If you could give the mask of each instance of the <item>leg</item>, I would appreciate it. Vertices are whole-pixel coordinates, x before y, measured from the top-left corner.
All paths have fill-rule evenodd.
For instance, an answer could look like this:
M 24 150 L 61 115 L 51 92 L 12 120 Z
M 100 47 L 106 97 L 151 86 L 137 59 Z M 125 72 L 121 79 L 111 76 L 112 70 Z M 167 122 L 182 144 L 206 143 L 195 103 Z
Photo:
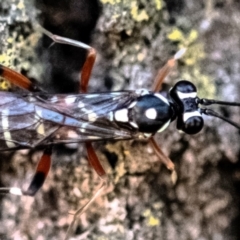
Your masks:
M 87 57 L 82 69 L 81 76 L 80 92 L 83 93 L 87 93 L 88 82 L 89 82 L 90 77 L 91 73 L 96 57 L 96 52 L 94 48 L 91 48 L 88 52 Z
M 66 235 L 64 239 L 65 240 L 69 239 L 69 238 L 71 234 L 71 232 L 78 217 L 89 208 L 89 207 L 95 200 L 100 194 L 107 186 L 107 182 L 106 181 L 102 181 L 101 185 L 99 189 L 97 191 L 87 203 L 88 204 L 86 204 L 82 207 L 77 210 L 74 214 L 73 220 L 72 221 L 68 228 Z
M 51 154 L 52 150 L 50 146 L 49 148 L 45 149 L 45 150 L 43 154 L 38 163 L 35 173 L 31 182 L 27 190 L 25 191 L 19 188 L 14 187 L 6 188 L 0 188 L 0 193 L 10 193 L 16 195 L 34 196 L 36 193 L 42 186 L 47 176 L 51 166 Z
M 93 66 L 96 58 L 96 53 L 95 49 L 86 44 L 79 41 L 74 40 L 56 35 L 53 34 L 45 29 L 41 27 L 41 31 L 49 37 L 56 43 L 71 45 L 73 46 L 82 48 L 87 50 L 88 52 L 84 65 L 81 72 L 81 76 L 79 89 L 81 93 L 86 93 L 87 91 L 88 84 Z M 100 163 L 100 162 L 97 157 L 91 144 L 92 143 L 86 143 L 86 146 L 90 163 L 100 177 L 104 176 L 106 174 Z
M 64 44 L 68 44 L 74 46 L 83 48 L 87 50 L 88 51 L 86 59 L 81 72 L 81 76 L 79 90 L 82 93 L 86 93 L 87 91 L 88 84 L 93 66 L 96 58 L 96 53 L 95 49 L 81 42 L 70 39 L 55 35 L 44 29 L 40 30 L 51 38 L 54 42 Z M 105 188 L 107 185 L 107 178 L 106 173 L 101 164 L 92 146 L 91 142 L 87 142 L 85 145 L 87 150 L 88 160 L 90 164 L 99 176 L 101 179 L 101 185 L 97 192 L 93 195 L 86 205 L 85 205 L 76 211 L 74 215 L 73 219 L 68 229 L 66 234 L 65 239 L 68 239 L 72 230 L 77 219 L 82 213 L 86 211 L 91 204 L 100 194 Z
M 169 170 L 174 171 L 174 167 L 175 168 L 173 163 L 162 151 L 157 144 L 154 138 L 152 136 L 149 140 L 149 141 L 158 157 L 159 157 L 159 159 Z
M 177 174 L 175 170 L 175 166 L 173 162 L 164 154 L 157 144 L 154 138 L 152 136 L 149 141 L 158 157 L 159 157 L 160 162 L 162 162 L 171 172 L 172 170 L 171 175 L 171 179 L 173 184 L 175 184 L 177 180 Z
M 50 38 L 55 42 L 53 43 L 57 43 L 69 45 L 77 47 L 82 48 L 88 51 L 86 59 L 83 67 L 81 71 L 81 76 L 80 85 L 79 89 L 81 93 L 86 93 L 87 91 L 88 84 L 93 66 L 96 58 L 96 53 L 95 49 L 88 45 L 82 42 L 71 39 L 56 35 L 53 34 L 47 30 L 39 26 L 40 31 L 47 35 Z
M 77 210 L 74 214 L 73 220 L 69 226 L 66 234 L 65 239 L 66 240 L 70 237 L 72 230 L 77 219 L 82 213 L 86 211 L 95 200 L 106 187 L 108 185 L 108 181 L 106 173 L 101 164 L 96 154 L 91 142 L 86 142 L 88 143 L 85 143 L 86 148 L 88 157 L 88 160 L 90 164 L 99 176 L 101 179 L 101 184 L 98 190 L 94 194 L 88 202 L 82 207 Z M 86 60 L 82 69 L 81 75 L 81 79 L 79 88 L 80 92 L 85 93 L 87 92 L 88 83 L 90 78 L 91 73 L 96 57 L 96 53 L 95 49 L 91 48 L 88 52 Z
M 161 90 L 161 86 L 163 82 L 167 75 L 168 75 L 175 65 L 178 59 L 179 59 L 185 54 L 186 50 L 186 48 L 183 48 L 176 53 L 173 58 L 169 59 L 165 65 L 160 69 L 154 81 L 153 87 L 152 91 L 155 92 L 159 92 Z
M 165 65 L 160 69 L 154 81 L 152 92 L 158 92 L 161 90 L 161 86 L 163 82 L 167 75 L 168 75 L 175 65 L 178 59 L 179 59 L 185 54 L 186 50 L 187 49 L 183 48 L 176 53 L 173 58 L 169 59 Z M 172 161 L 164 154 L 157 144 L 153 137 L 151 137 L 149 141 L 156 153 L 160 160 L 169 170 L 174 171 L 174 165 Z
M 7 80 L 13 84 L 24 89 L 31 90 L 35 90 L 31 81 L 27 78 L 21 74 L 7 67 L 0 65 L 0 75 Z
M 35 195 L 38 190 L 40 189 L 44 182 L 46 178 L 50 168 L 51 164 L 51 147 L 47 149 L 46 149 L 43 154 L 39 162 L 33 178 L 27 190 L 25 191 L 24 191 L 19 188 L 12 188 L 14 187 L 6 188 L 2 188 L 0 189 L 0 193 L 9 193 L 17 195 L 24 195 L 31 196 Z M 0 74 L 1 76 L 15 85 L 27 90 L 34 91 L 39 90 L 34 86 L 30 80 L 21 74 L 16 72 L 13 70 L 7 67 L 0 65 Z

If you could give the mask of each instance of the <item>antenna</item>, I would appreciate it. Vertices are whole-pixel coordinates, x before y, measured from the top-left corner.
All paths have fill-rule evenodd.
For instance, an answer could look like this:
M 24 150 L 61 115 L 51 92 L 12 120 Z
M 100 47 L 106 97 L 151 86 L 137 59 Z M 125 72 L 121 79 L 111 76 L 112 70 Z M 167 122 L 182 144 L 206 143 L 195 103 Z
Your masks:
M 222 105 L 235 106 L 240 106 L 240 103 L 234 102 L 230 102 L 220 101 L 212 99 L 205 99 L 207 98 L 199 99 L 198 97 L 198 103 L 204 105 L 204 106 L 208 106 L 214 104 Z
M 213 104 L 229 106 L 236 106 L 240 107 L 240 103 L 234 102 L 218 101 L 219 100 L 209 99 L 204 99 L 206 98 L 201 99 L 197 98 L 196 100 L 198 104 L 200 104 L 206 106 L 213 105 Z M 200 113 L 203 114 L 215 117 L 221 119 L 226 122 L 240 130 L 240 125 L 221 115 L 211 109 L 204 109 L 200 108 Z

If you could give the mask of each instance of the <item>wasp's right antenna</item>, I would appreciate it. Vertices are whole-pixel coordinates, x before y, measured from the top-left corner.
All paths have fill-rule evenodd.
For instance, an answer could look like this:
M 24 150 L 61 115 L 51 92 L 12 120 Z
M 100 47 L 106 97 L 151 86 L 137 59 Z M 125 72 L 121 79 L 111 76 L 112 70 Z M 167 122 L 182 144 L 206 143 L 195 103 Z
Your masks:
M 198 99 L 198 103 L 204 105 L 204 106 L 208 106 L 214 104 L 222 105 L 233 106 L 240 106 L 240 103 L 236 102 L 232 102 L 220 101 L 212 99 L 208 99 L 204 98 L 202 99 Z
M 215 104 L 229 106 L 235 106 L 240 107 L 240 103 L 236 102 L 229 102 L 216 100 L 212 99 L 208 99 L 204 98 L 202 99 L 198 98 L 196 99 L 197 103 L 202 105 L 207 106 Z M 227 122 L 238 129 L 240 129 L 240 125 L 221 115 L 211 109 L 200 109 L 200 113 L 203 114 L 211 116 L 216 117 L 223 120 L 223 121 Z
M 240 130 L 240 125 L 239 125 L 236 123 L 227 118 L 226 118 L 223 116 L 219 114 L 211 109 L 200 109 L 200 113 L 211 116 L 216 117 L 223 120 L 223 121 L 227 122 L 231 125 L 235 127 Z

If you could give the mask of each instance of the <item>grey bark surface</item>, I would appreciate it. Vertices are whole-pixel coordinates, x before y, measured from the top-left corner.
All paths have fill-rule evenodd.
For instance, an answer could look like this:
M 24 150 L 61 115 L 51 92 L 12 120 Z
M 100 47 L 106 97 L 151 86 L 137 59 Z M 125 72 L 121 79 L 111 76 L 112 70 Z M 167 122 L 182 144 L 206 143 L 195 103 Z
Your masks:
M 174 123 L 162 133 L 157 134 L 156 138 L 163 151 L 172 159 L 176 166 L 177 182 L 173 183 L 170 172 L 160 164 L 151 147 L 145 142 L 132 141 L 120 142 L 107 142 L 94 144 L 98 155 L 106 169 L 111 183 L 108 188 L 79 219 L 71 239 L 138 239 L 188 240 L 219 239 L 235 240 L 240 238 L 239 226 L 239 182 L 240 178 L 239 153 L 239 131 L 220 120 L 206 117 L 204 130 L 193 137 L 178 133 Z M 89 91 L 110 91 L 141 88 L 150 88 L 158 69 L 182 46 L 188 46 L 188 52 L 166 80 L 167 84 L 172 85 L 179 79 L 188 79 L 198 86 L 201 96 L 230 101 L 240 101 L 239 95 L 240 85 L 240 33 L 239 22 L 240 6 L 237 1 L 149 1 L 145 0 L 137 1 L 103 1 L 101 14 L 91 38 L 91 45 L 99 52 L 90 83 Z M 34 198 L 2 195 L 0 201 L 0 239 L 63 239 L 72 217 L 71 213 L 88 201 L 98 188 L 100 181 L 96 173 L 89 167 L 83 145 L 74 151 L 55 149 L 53 156 L 53 167 L 43 187 Z M 42 34 L 34 29 L 40 12 L 31 1 L 25 0 L 17 1 L 2 0 L 0 4 L 0 38 L 1 62 L 21 72 L 43 84 L 47 90 L 56 91 L 50 77 L 46 76 L 51 65 L 45 49 L 40 47 Z M 25 186 L 30 180 L 42 151 L 20 151 L 13 153 L 1 153 L 0 168 L 0 182 L 2 186 Z M 217 108 L 221 112 L 235 121 L 240 123 L 240 113 L 238 108 Z M 68 73 L 75 83 L 78 78 L 78 71 Z M 62 24 L 68 26 L 62 17 Z

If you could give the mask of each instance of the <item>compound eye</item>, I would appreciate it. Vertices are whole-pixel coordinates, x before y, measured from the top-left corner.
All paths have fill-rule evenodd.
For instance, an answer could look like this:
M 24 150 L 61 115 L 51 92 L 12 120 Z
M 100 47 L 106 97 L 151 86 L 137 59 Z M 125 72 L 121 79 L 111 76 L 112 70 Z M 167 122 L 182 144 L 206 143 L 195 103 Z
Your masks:
M 200 132 L 203 127 L 204 123 L 203 118 L 200 116 L 194 116 L 189 118 L 185 121 L 181 130 L 188 134 L 195 134 L 199 132 Z

